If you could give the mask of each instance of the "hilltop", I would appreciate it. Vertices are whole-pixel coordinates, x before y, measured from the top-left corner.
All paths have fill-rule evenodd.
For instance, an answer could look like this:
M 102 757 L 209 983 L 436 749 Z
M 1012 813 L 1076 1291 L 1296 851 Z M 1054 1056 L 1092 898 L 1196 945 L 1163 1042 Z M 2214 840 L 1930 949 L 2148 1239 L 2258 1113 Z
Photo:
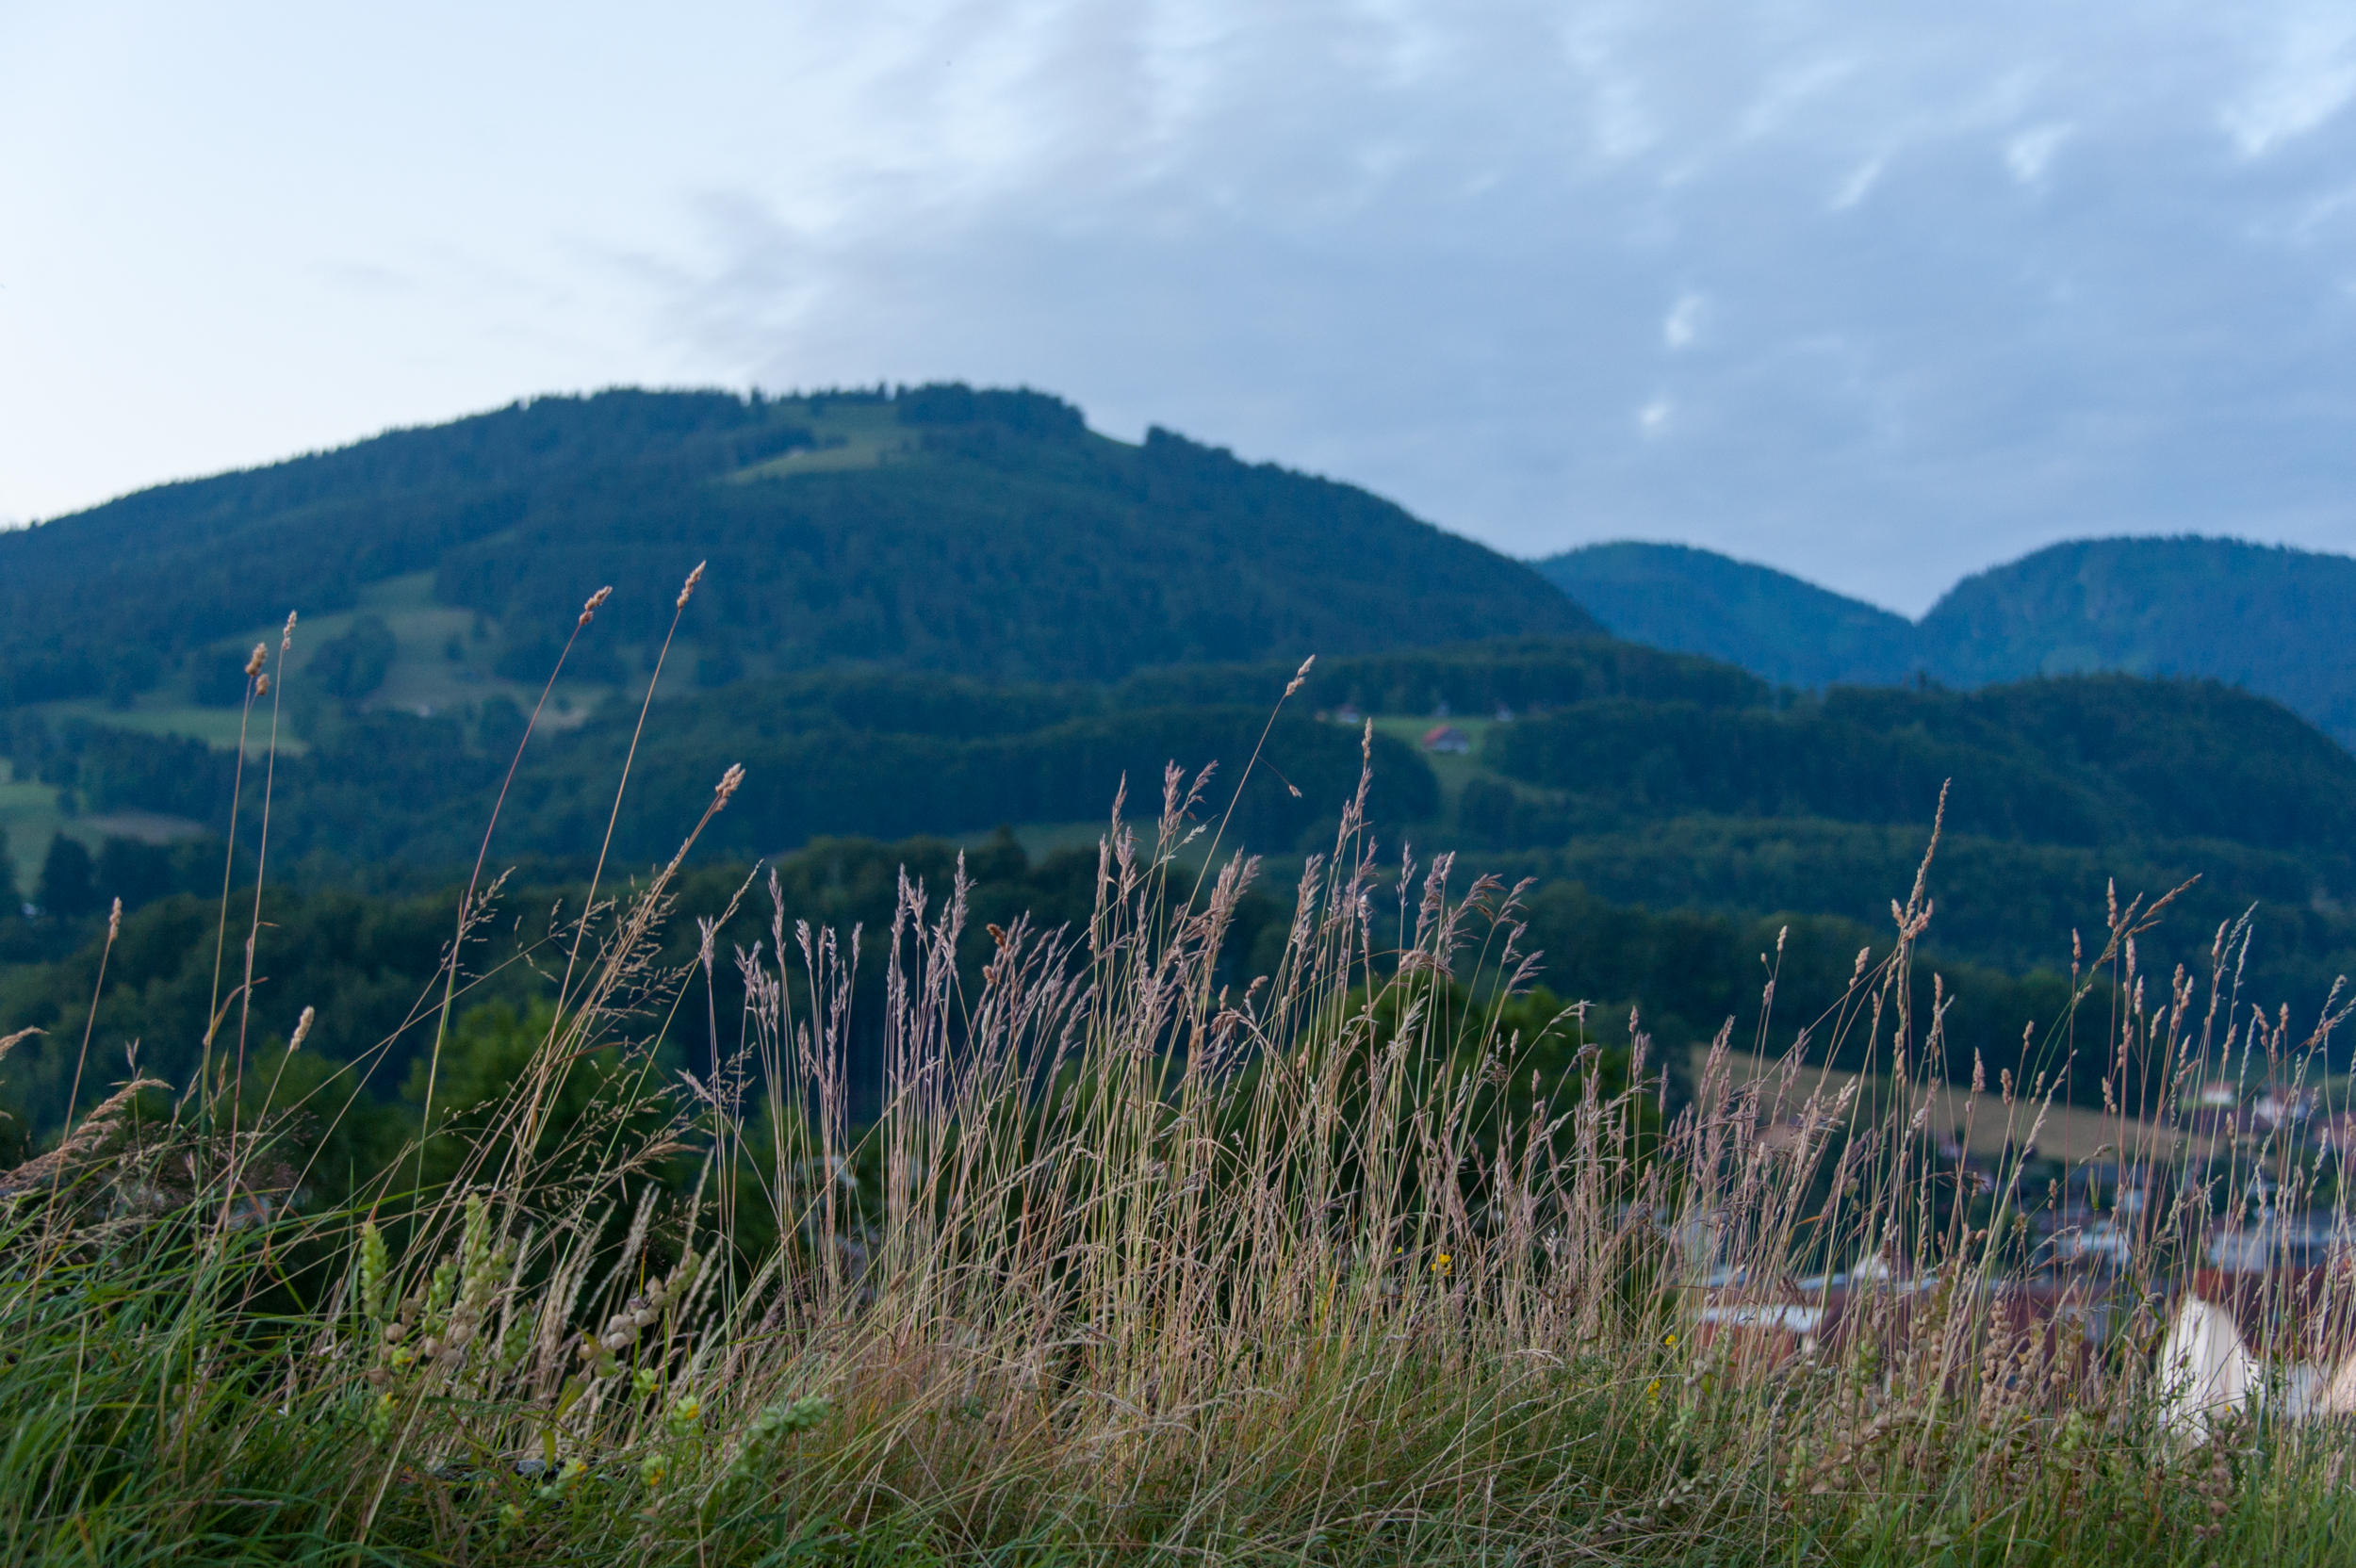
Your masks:
M 2356 662 L 2349 658 L 2348 614 L 2356 600 L 2356 558 L 2213 538 L 2099 539 L 2057 545 L 1961 580 L 1928 612 L 1921 628 L 1934 678 L 1957 685 L 2100 669 L 2155 676 L 2194 675 L 2221 679 L 2279 699 L 2346 743 L 2356 741 Z
M 1235 458 L 1158 428 L 1135 446 L 1089 432 L 1078 408 L 1045 394 L 939 386 L 777 399 L 703 392 L 620 391 L 546 399 L 244 472 L 167 485 L 0 538 L 0 704 L 99 696 L 118 705 L 234 701 L 243 645 L 296 607 L 342 644 L 332 663 L 336 695 L 439 707 L 505 678 L 535 685 L 589 591 L 616 585 L 588 681 L 614 683 L 643 664 L 686 567 L 709 558 L 712 571 L 684 632 L 705 683 L 849 662 L 1017 678 L 1116 678 L 1146 664 L 1356 652 L 1504 633 L 1594 634 L 1595 624 L 1526 566 L 1432 526 L 1362 489 Z
M 1778 683 L 1811 689 L 1833 684 L 1888 684 L 1908 678 L 1915 666 L 1916 629 L 1904 617 L 1861 600 L 1851 598 L 1777 570 L 1688 546 L 1617 541 L 1582 547 L 1539 561 L 1536 569 L 1620 636 L 1657 646 L 1720 659 Z
M 2356 559 L 2221 538 L 2111 538 L 2058 544 L 1959 581 L 1918 623 L 1779 571 L 1690 547 L 1623 542 L 1582 547 L 1537 563 L 1538 569 L 1616 633 L 1663 647 L 1725 659 L 1771 679 L 1799 686 L 1905 683 L 1919 674 L 1950 686 L 1972 687 L 2035 677 L 2102 671 L 2216 678 L 2282 701 L 2345 744 L 2356 743 L 2356 663 L 2347 657 L 2346 608 L 2356 599 Z

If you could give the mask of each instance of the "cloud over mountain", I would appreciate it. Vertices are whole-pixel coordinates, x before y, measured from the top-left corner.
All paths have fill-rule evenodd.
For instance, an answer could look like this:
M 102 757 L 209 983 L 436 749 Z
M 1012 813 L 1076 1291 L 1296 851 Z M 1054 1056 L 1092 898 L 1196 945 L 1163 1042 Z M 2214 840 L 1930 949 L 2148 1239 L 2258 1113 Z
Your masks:
M 1371 485 L 1463 531 L 1531 553 L 1597 537 L 1677 537 L 1768 560 L 1911 612 L 1959 573 L 2065 534 L 2194 529 L 2348 547 L 2356 238 L 2356 26 L 2332 6 L 2057 8 L 2015 2 L 1939 14 L 1851 5 L 1217 3 L 912 3 L 866 8 L 694 7 L 664 15 L 418 13 L 394 24 L 257 12 L 251 27 L 211 30 L 158 10 L 13 23 L 0 137 L 54 149 L 48 165 L 0 175 L 0 193 L 57 243 L 15 253 L 0 308 L 37 373 L 6 396 L 12 483 L 0 511 L 45 513 L 147 480 L 555 385 L 723 377 L 784 385 L 956 375 L 1065 389 L 1115 431 L 1160 421 Z

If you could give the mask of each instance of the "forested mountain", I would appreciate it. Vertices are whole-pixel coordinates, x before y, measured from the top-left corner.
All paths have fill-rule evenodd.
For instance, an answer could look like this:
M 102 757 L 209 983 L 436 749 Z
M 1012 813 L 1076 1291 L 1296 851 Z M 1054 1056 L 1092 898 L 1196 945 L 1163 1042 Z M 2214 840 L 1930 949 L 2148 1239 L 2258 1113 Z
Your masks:
M 1916 628 L 1904 617 L 1771 568 L 1687 546 L 1617 541 L 1581 547 L 1535 563 L 1538 570 L 1619 636 L 1657 646 L 1721 659 L 1778 683 L 1813 688 L 1838 683 L 1886 684 L 1906 679 L 1915 668 Z
M 2356 601 L 2356 558 L 2226 540 L 2190 537 L 2092 540 L 2057 545 L 1961 580 L 1917 623 L 1779 572 L 1688 547 L 1629 543 L 1589 546 L 1539 562 L 1537 568 L 1617 634 L 1661 646 L 1722 658 L 1769 678 L 1802 686 L 1903 683 L 1920 673 L 1947 685 L 1968 687 L 2046 675 L 2103 671 L 2216 678 L 2280 700 L 2346 743 L 2356 744 L 2356 668 L 2346 627 Z
M 2195 675 L 2221 679 L 2276 698 L 2348 743 L 2356 743 L 2356 640 L 2349 632 L 2356 603 L 2356 558 L 2216 538 L 2086 540 L 2059 545 L 1963 580 L 1924 616 L 1920 633 L 1933 676 L 1956 685 L 2102 668 L 2146 675 Z
M 214 694 L 224 640 L 272 626 L 291 608 L 312 617 L 362 606 L 372 584 L 426 574 L 415 610 L 436 606 L 475 618 L 451 662 L 535 680 L 591 589 L 616 585 L 604 620 L 625 658 L 588 673 L 612 679 L 665 627 L 679 579 L 699 559 L 712 564 L 684 632 L 715 676 L 864 661 L 1002 677 L 1113 678 L 1148 663 L 1363 651 L 1509 632 L 1579 633 L 1594 625 L 1526 566 L 1428 525 L 1363 490 L 1236 459 L 1160 429 L 1134 447 L 1088 433 L 1077 409 L 1043 394 L 937 387 L 772 400 L 710 393 L 620 392 L 548 399 L 256 470 L 161 487 L 0 538 L 0 704 L 171 689 L 201 701 Z

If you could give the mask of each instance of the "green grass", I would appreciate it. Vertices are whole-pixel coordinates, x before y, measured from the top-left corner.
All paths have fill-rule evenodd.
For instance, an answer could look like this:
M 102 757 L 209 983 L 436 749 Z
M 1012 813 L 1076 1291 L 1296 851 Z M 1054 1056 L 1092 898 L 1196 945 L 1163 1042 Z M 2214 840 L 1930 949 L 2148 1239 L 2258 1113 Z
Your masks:
M 896 408 L 888 403 L 835 402 L 815 413 L 807 402 L 792 408 L 792 418 L 808 425 L 818 441 L 817 447 L 799 449 L 739 470 L 729 477 L 739 482 L 809 473 L 843 471 L 876 467 L 914 447 L 917 435 L 900 421 Z
M 220 751 L 234 751 L 238 743 L 240 713 L 237 709 L 205 707 L 179 701 L 159 694 L 144 694 L 129 707 L 119 708 L 95 700 L 72 700 L 35 705 L 29 710 L 55 719 L 80 718 L 95 723 L 150 734 L 179 736 L 198 740 Z M 248 733 L 245 745 L 249 756 L 261 756 L 270 744 L 266 727 L 259 734 Z M 280 734 L 280 749 L 298 756 L 306 748 L 303 742 L 291 734 Z
M 1465 784 L 1476 777 L 1496 778 L 1499 776 L 1479 762 L 1481 744 L 1495 719 L 1378 714 L 1373 719 L 1376 730 L 1416 747 L 1440 784 L 1445 816 L 1452 816 L 1457 799 Z M 1472 743 L 1472 751 L 1464 754 L 1438 753 L 1421 749 L 1423 737 L 1431 730 L 1446 724 L 1462 729 Z
M 1482 760 L 1484 741 L 1500 721 L 1491 716 L 1448 717 L 1376 714 L 1372 717 L 1377 731 L 1416 747 L 1439 784 L 1443 805 L 1441 822 L 1455 821 L 1459 801 L 1466 785 L 1478 779 L 1505 788 L 1520 797 L 1558 799 L 1561 792 L 1537 787 L 1497 772 Z M 1422 749 L 1423 737 L 1434 727 L 1448 724 L 1465 732 L 1473 749 L 1462 754 L 1430 752 Z
M 120 836 L 161 843 L 203 832 L 202 825 L 155 812 L 124 811 L 90 816 L 69 816 L 59 808 L 57 789 L 36 780 L 16 778 L 12 762 L 0 758 L 0 832 L 5 832 L 16 887 L 29 899 L 52 840 L 60 833 L 70 834 L 94 852 L 107 836 Z
M 396 637 L 397 653 L 382 685 L 365 698 L 362 706 L 427 714 L 468 711 L 493 696 L 503 696 L 527 711 L 539 695 L 539 685 L 496 675 L 491 668 L 499 650 L 494 629 L 481 626 L 474 612 L 434 602 L 432 572 L 417 572 L 367 585 L 355 609 L 303 619 L 294 658 L 293 679 L 302 680 L 305 664 L 320 646 L 350 630 L 360 615 L 373 614 L 384 621 Z M 236 746 L 237 710 L 160 704 L 134 709 L 131 714 L 154 713 L 141 727 L 202 739 L 222 750 Z M 568 680 L 560 685 L 563 707 L 552 705 L 541 721 L 553 730 L 577 727 L 615 691 L 610 684 Z M 224 654 L 263 643 L 275 645 L 280 627 L 254 627 L 211 645 Z M 281 748 L 301 755 L 304 743 L 281 735 Z M 248 736 L 249 752 L 259 753 L 268 737 Z
M 0 832 L 4 830 L 18 889 L 32 889 L 49 842 L 66 821 L 57 808 L 57 789 L 35 780 L 16 778 L 13 763 L 0 758 Z

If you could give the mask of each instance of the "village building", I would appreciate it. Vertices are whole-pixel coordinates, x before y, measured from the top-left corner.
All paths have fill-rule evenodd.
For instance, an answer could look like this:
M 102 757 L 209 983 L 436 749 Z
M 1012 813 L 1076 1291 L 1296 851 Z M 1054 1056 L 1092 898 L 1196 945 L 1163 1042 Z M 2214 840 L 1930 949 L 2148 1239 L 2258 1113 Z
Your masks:
M 1469 754 L 1471 747 L 1470 737 L 1459 726 L 1444 724 L 1428 730 L 1422 738 L 1421 743 L 1424 750 L 1434 754 L 1456 755 Z

